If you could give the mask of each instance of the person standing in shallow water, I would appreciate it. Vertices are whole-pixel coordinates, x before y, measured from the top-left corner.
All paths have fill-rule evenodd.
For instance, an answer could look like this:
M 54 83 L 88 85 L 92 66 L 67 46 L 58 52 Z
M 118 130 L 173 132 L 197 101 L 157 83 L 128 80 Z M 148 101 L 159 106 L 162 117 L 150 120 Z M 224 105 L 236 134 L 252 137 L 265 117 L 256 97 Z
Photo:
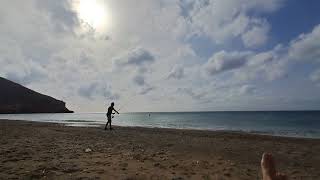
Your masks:
M 114 111 L 118 114 L 120 113 L 118 111 L 114 109 L 114 101 L 113 103 L 112 101 L 111 106 L 108 107 L 108 110 L 106 116 L 107 114 L 107 122 L 105 128 L 106 131 L 107 129 L 108 124 L 110 124 L 110 130 L 112 130 L 111 119 L 112 121 L 112 114 L 116 114 L 112 112 Z

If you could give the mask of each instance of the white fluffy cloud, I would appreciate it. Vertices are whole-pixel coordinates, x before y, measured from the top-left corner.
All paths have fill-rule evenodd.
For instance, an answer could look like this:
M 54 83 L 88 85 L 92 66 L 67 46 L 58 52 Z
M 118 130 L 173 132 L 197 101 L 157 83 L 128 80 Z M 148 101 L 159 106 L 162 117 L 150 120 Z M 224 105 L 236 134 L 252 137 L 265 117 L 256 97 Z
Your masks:
M 77 18 L 77 13 L 73 10 L 72 5 L 72 1 L 68 0 L 57 0 L 53 1 L 49 0 L 36 0 L 35 3 L 36 7 L 38 7 L 40 11 L 45 17 L 50 19 L 51 25 L 55 31 L 59 33 L 62 32 L 64 33 L 73 32 L 75 27 L 79 26 L 79 22 Z
M 250 95 L 254 94 L 256 89 L 255 87 L 251 85 L 246 84 L 242 86 L 239 88 L 239 91 L 240 95 L 248 95 L 246 94 Z
M 251 27 L 252 28 L 243 34 L 242 35 L 242 40 L 245 46 L 248 47 L 258 47 L 266 43 L 268 39 L 268 33 L 270 28 L 268 23 L 264 22 L 265 23 L 261 23 L 261 25 L 258 25 Z
M 195 1 L 190 11 L 191 27 L 191 33 L 197 33 L 195 34 L 203 33 L 212 38 L 212 40 L 219 44 L 224 43 L 228 40 L 232 40 L 234 38 L 242 37 L 243 42 L 246 46 L 251 47 L 255 45 L 262 45 L 266 42 L 268 38 L 269 26 L 265 19 L 258 16 L 250 16 L 251 12 L 268 13 L 272 13 L 281 7 L 283 3 L 283 0 L 274 0 L 270 1 L 256 0 L 252 1 L 248 0 L 227 0 L 223 1 L 208 0 L 204 1 Z
M 79 88 L 78 91 L 79 95 L 81 96 L 92 100 L 96 98 L 99 98 L 104 97 L 113 100 L 119 99 L 119 95 L 118 94 L 113 92 L 111 87 L 106 84 L 102 83 L 104 82 L 99 82 L 86 83 Z
M 225 69 L 227 70 L 232 69 L 239 69 L 236 76 L 239 79 L 257 79 L 261 78 L 269 80 L 274 80 L 284 76 L 288 73 L 289 66 L 295 64 L 295 60 L 304 61 L 319 62 L 320 58 L 320 25 L 316 25 L 311 32 L 302 34 L 297 38 L 290 42 L 287 46 L 279 45 L 276 46 L 271 50 L 258 53 L 251 53 L 249 57 L 248 55 L 246 60 L 241 58 L 241 54 L 245 54 L 247 52 L 238 52 L 228 53 L 229 56 L 239 58 L 229 58 L 229 64 L 227 60 L 223 61 L 217 59 L 224 59 L 222 58 L 218 58 L 216 53 L 211 59 L 209 59 L 206 65 L 208 70 L 213 74 Z M 317 71 L 315 71 L 310 77 L 311 80 L 316 81 L 317 77 Z M 232 54 L 237 56 L 231 56 Z M 219 61 L 222 64 L 218 64 Z
M 119 66 L 124 66 L 128 65 L 141 66 L 150 63 L 154 62 L 155 58 L 150 52 L 142 48 L 135 48 L 127 53 L 121 57 L 115 58 L 113 63 Z
M 179 79 L 183 78 L 185 74 L 184 73 L 184 68 L 180 66 L 174 66 L 170 72 L 168 76 L 169 80 L 171 78 L 175 79 Z
M 239 68 L 245 65 L 246 65 L 247 62 L 251 54 L 251 52 L 230 52 L 220 51 L 212 56 L 204 66 L 205 70 L 211 75 L 217 74 L 218 73 L 235 69 Z
M 0 11 L 0 65 L 1 69 L 0 75 L 28 86 L 46 94 L 61 98 L 71 105 L 70 109 L 78 111 L 95 111 L 104 110 L 105 100 L 117 100 L 117 104 L 125 104 L 129 96 L 138 104 L 128 105 L 127 110 L 134 111 L 140 111 L 144 109 L 160 111 L 171 110 L 187 110 L 201 107 L 201 103 L 213 103 L 211 107 L 216 107 L 214 102 L 232 106 L 238 99 L 232 99 L 234 94 L 251 94 L 259 88 L 256 81 L 263 83 L 265 79 L 272 81 L 284 76 L 288 71 L 288 64 L 294 59 L 319 61 L 320 26 L 315 27 L 312 32 L 303 34 L 287 45 L 278 46 L 270 50 L 261 50 L 260 47 L 268 43 L 273 25 L 265 16 L 279 10 L 284 4 L 285 0 L 199 0 L 195 1 L 187 0 L 142 0 L 137 3 L 133 1 L 101 0 L 110 12 L 110 24 L 105 32 L 97 32 L 94 28 L 84 27 L 75 10 L 73 0 L 32 0 L 27 1 L 13 0 L 1 2 Z M 195 36 L 206 39 L 205 45 L 210 47 L 209 58 L 198 55 L 191 40 Z M 318 81 L 318 73 L 314 72 L 311 76 L 311 80 Z M 212 76 L 203 75 L 203 71 Z
M 312 31 L 311 33 L 303 34 L 302 34 L 296 39 L 291 42 L 289 49 L 289 54 L 290 58 L 301 60 L 305 60 L 320 61 L 320 25 L 317 25 Z
M 194 100 L 202 100 L 207 94 L 207 92 L 195 92 L 195 90 L 191 88 L 179 88 L 181 87 L 177 88 L 177 93 L 179 94 L 184 93 L 182 94 L 187 94 L 189 96 Z

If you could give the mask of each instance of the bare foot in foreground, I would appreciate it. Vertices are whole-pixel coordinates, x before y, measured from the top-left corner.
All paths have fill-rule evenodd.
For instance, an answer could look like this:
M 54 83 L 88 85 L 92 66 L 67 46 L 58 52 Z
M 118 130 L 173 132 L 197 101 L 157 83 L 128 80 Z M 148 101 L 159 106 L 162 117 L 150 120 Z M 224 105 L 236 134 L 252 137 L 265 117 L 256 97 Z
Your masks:
M 268 153 L 264 153 L 262 157 L 261 163 L 261 167 L 262 171 L 263 180 L 287 180 L 287 176 L 284 174 L 276 172 L 276 170 L 274 160 L 272 154 Z

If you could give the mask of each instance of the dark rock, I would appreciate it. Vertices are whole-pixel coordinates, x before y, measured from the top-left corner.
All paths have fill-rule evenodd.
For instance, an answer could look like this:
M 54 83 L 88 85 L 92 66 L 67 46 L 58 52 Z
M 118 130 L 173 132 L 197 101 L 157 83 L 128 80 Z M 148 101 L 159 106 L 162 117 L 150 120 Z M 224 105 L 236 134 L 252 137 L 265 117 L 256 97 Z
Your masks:
M 72 113 L 73 111 L 68 110 L 65 106 L 65 102 L 58 100 L 46 95 L 41 94 L 16 83 L 0 77 L 0 114 L 4 114 L 27 113 Z

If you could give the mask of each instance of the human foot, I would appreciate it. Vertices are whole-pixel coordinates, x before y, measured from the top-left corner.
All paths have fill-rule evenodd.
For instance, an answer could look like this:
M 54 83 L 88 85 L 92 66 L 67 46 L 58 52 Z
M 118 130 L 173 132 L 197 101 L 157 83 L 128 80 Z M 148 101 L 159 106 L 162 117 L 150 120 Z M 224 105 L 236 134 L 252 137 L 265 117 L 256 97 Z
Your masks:
M 262 157 L 261 163 L 261 167 L 262 171 L 263 180 L 287 180 L 287 176 L 285 174 L 279 173 L 276 172 L 274 160 L 272 154 L 268 153 L 264 153 Z

